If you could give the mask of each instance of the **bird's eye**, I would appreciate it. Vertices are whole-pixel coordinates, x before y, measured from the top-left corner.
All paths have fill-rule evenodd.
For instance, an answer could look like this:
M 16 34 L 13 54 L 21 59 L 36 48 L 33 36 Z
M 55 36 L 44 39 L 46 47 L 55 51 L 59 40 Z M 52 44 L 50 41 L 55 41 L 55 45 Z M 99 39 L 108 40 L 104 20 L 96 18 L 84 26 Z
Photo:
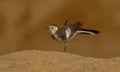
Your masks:
M 55 27 L 50 27 L 53 29 Z

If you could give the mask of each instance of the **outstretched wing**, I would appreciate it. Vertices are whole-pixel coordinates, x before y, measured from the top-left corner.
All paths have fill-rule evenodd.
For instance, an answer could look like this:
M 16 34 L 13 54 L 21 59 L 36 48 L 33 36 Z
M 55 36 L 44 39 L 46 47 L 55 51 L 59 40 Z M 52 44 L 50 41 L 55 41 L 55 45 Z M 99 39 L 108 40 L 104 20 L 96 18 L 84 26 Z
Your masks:
M 80 29 L 81 25 L 82 27 L 82 23 L 80 22 L 76 22 L 76 23 L 71 25 L 71 27 L 73 30 L 77 30 Z
M 77 22 L 74 24 L 72 24 L 70 28 L 71 28 L 72 35 L 78 30 L 79 30 L 82 25 L 82 23 L 81 22 Z

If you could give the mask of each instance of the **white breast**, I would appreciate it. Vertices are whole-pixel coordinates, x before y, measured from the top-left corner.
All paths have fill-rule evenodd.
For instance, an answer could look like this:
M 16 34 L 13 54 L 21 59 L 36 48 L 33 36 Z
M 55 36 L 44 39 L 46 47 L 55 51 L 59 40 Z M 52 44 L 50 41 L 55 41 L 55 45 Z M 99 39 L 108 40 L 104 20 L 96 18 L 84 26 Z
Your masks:
M 55 39 L 58 41 L 62 41 L 62 39 L 57 36 L 59 35 L 54 34 Z
M 71 35 L 71 29 L 69 28 L 67 28 L 65 32 L 66 34 L 66 38 L 68 39 Z

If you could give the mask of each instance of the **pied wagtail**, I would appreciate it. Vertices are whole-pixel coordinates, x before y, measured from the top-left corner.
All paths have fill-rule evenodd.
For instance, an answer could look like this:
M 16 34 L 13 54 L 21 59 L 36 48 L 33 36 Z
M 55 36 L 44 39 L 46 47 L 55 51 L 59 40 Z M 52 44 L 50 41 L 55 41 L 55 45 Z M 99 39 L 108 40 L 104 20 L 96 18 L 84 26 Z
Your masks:
M 81 22 L 78 22 L 74 24 L 70 24 L 68 20 L 66 20 L 63 27 L 59 28 L 56 24 L 53 24 L 48 27 L 49 32 L 50 31 L 52 38 L 58 41 L 64 42 L 64 50 L 62 51 L 66 52 L 66 48 L 68 44 L 68 41 L 73 38 L 76 34 L 86 34 L 95 35 L 99 33 L 99 31 L 95 30 L 81 28 L 82 24 Z

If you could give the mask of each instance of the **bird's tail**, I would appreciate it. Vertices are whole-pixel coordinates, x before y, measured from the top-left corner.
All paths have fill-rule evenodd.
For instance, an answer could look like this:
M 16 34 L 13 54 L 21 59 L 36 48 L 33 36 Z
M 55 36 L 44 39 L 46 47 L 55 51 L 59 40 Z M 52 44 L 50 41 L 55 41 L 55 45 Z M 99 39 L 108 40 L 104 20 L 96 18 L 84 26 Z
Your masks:
M 83 29 L 83 28 L 77 31 L 81 34 L 89 34 L 94 35 L 100 33 L 99 31 L 90 29 Z

